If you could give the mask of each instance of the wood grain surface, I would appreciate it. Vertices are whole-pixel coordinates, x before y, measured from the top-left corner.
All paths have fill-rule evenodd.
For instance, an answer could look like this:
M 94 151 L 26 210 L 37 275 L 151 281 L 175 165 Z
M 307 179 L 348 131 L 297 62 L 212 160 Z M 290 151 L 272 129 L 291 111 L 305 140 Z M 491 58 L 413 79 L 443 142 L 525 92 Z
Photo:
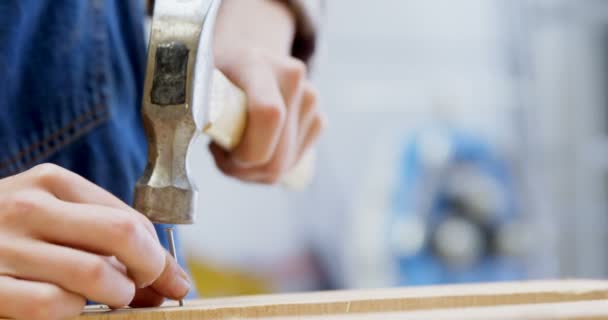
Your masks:
M 129 309 L 110 311 L 101 307 L 91 307 L 78 319 L 97 320 L 164 320 L 269 318 L 304 319 L 327 319 L 330 315 L 336 319 L 380 319 L 395 318 L 412 319 L 417 316 L 432 318 L 461 319 L 460 314 L 469 314 L 472 319 L 500 319 L 501 314 L 516 315 L 522 312 L 537 315 L 541 319 L 553 312 L 561 312 L 561 302 L 579 302 L 580 305 L 569 303 L 563 304 L 563 312 L 575 313 L 579 309 L 588 313 L 592 307 L 600 314 L 608 316 L 608 305 L 602 300 L 608 298 L 608 281 L 577 280 L 517 282 L 465 285 L 417 287 L 348 291 L 315 292 L 298 294 L 268 295 L 186 301 L 185 307 L 177 307 L 173 301 L 160 308 L 140 309 L 135 310 Z M 481 307 L 481 308 L 457 310 L 443 310 L 446 309 L 466 308 Z M 486 318 L 490 314 L 497 317 Z
M 414 311 L 367 313 L 334 315 L 314 316 L 306 316 L 305 320 L 384 320 L 388 319 L 401 320 L 558 320 L 567 319 L 578 320 L 601 319 L 608 319 L 608 301 L 601 300 L 591 301 L 569 302 L 542 304 L 510 305 L 506 305 L 490 307 L 478 307 L 454 309 L 445 309 Z M 301 316 L 289 316 L 287 317 L 271 317 L 255 318 L 255 320 L 296 320 L 305 318 Z

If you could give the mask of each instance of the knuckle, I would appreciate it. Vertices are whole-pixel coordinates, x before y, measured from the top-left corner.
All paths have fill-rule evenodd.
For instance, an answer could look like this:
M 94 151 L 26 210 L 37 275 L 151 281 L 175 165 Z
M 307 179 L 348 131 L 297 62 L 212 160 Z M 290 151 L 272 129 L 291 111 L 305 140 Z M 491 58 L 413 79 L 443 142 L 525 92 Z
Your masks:
M 305 64 L 300 60 L 294 58 L 290 58 L 284 69 L 285 75 L 289 80 L 295 82 L 299 82 L 306 78 L 307 69 Z
M 112 229 L 115 234 L 116 239 L 123 243 L 130 243 L 135 240 L 139 235 L 139 222 L 134 218 L 126 216 L 121 217 L 112 222 Z
M 2 201 L 3 207 L 9 209 L 4 211 L 1 218 L 5 222 L 9 222 L 15 219 L 23 220 L 27 215 L 30 215 L 39 211 L 40 207 L 39 201 L 35 195 L 31 193 L 19 192 L 6 197 Z
M 274 127 L 280 127 L 284 120 L 286 115 L 285 108 L 279 104 L 267 104 L 263 105 L 260 105 L 254 108 L 254 111 L 251 118 L 256 118 L 267 126 Z
M 315 109 L 318 104 L 319 96 L 318 90 L 311 85 L 308 85 L 304 92 L 306 103 L 314 107 Z
M 61 181 L 65 174 L 65 170 L 61 167 L 54 164 L 49 163 L 45 163 L 36 166 L 30 170 L 30 172 L 34 179 L 39 182 L 44 184 L 47 183 L 52 183 L 57 181 Z
M 307 103 L 303 103 L 300 108 L 301 108 L 301 113 L 303 117 L 305 117 L 312 114 L 313 113 L 315 109 L 315 105 L 313 104 Z
M 307 83 L 304 88 L 302 99 L 300 107 L 300 115 L 309 119 L 313 118 L 307 118 L 312 116 L 313 114 L 317 112 L 318 108 L 318 94 L 315 88 L 309 83 Z
M 308 100 L 304 101 L 301 107 L 301 112 L 303 115 L 304 116 L 310 116 L 316 112 L 317 108 L 317 106 L 315 102 L 313 101 Z
M 6 274 L 13 275 L 17 275 L 19 270 L 23 267 L 24 264 L 32 260 L 27 258 L 29 258 L 28 253 L 25 251 L 16 247 L 15 243 L 11 243 L 8 238 L 3 237 L 2 242 L 0 245 L 0 268 L 1 272 Z
M 31 212 L 36 210 L 37 204 L 32 196 L 28 196 L 24 194 L 16 194 L 11 197 L 9 201 L 12 205 L 13 210 L 12 211 L 18 214 L 27 214 Z
M 102 258 L 97 257 L 90 259 L 90 261 L 85 263 L 79 267 L 80 272 L 83 279 L 82 280 L 90 284 L 94 287 L 102 283 L 105 277 L 106 272 L 107 268 L 105 261 L 104 262 Z
M 317 113 L 318 109 L 319 95 L 318 91 L 309 83 L 307 83 L 304 89 L 304 92 L 302 98 L 301 114 L 305 117 L 309 117 L 316 113 Z
M 324 115 L 320 114 L 319 114 L 315 117 L 314 122 L 314 126 L 319 132 L 324 130 L 327 126 L 327 119 Z
M 38 290 L 31 298 L 32 305 L 37 307 L 27 309 L 30 313 L 27 318 L 34 320 L 43 319 L 59 319 L 60 317 L 59 306 L 61 305 L 60 301 L 62 297 L 62 291 L 58 287 L 51 285 L 46 285 Z
M 154 231 L 154 224 L 149 220 L 143 216 L 142 216 L 143 218 L 142 219 L 138 219 L 139 222 L 145 231 L 147 229 L 151 230 L 153 236 L 156 236 L 156 234 Z

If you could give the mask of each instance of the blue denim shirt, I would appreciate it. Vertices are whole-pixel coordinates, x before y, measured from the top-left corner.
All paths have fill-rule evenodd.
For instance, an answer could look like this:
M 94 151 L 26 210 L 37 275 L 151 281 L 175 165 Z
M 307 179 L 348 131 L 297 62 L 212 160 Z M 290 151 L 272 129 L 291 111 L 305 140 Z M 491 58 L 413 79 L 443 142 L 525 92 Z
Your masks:
M 147 149 L 140 116 L 140 104 L 144 73 L 146 51 L 143 27 L 144 9 L 142 0 L 0 0 L 0 177 L 10 176 L 44 162 L 52 162 L 77 173 L 106 189 L 127 203 L 131 203 L 136 180 L 144 169 Z M 161 226 L 156 226 L 159 237 L 166 247 L 166 236 Z

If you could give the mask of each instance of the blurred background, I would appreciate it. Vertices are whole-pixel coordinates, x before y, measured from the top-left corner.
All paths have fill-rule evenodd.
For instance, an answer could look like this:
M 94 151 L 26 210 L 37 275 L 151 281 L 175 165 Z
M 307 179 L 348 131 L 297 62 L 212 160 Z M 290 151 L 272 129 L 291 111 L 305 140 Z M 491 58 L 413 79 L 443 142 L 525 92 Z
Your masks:
M 327 0 L 320 47 L 313 75 L 322 95 L 321 103 L 330 121 L 319 149 L 315 182 L 307 189 L 299 192 L 237 183 L 220 175 L 205 151 L 197 161 L 201 201 L 198 225 L 182 227 L 182 239 L 198 290 L 205 296 L 312 290 L 567 277 L 608 277 L 608 160 L 608 2 L 599 0 L 378 0 Z

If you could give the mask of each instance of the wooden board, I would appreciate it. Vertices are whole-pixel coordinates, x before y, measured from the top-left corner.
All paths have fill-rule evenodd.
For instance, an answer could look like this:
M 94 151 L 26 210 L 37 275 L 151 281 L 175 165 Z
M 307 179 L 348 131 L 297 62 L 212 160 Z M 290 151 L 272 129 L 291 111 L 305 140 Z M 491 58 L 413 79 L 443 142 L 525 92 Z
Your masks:
M 316 292 L 312 293 L 242 297 L 186 301 L 185 307 L 178 307 L 172 302 L 160 308 L 108 311 L 94 306 L 78 319 L 87 320 L 178 320 L 203 319 L 229 319 L 282 317 L 309 318 L 334 316 L 345 319 L 379 319 L 386 315 L 407 317 L 410 313 L 405 311 L 437 310 L 460 308 L 523 305 L 599 300 L 608 315 L 608 308 L 602 300 L 608 298 L 608 281 L 565 280 L 558 281 L 519 282 L 464 285 L 417 287 L 352 291 Z M 445 311 L 448 316 L 458 311 Z
M 568 302 L 544 304 L 510 305 L 506 305 L 490 307 L 480 307 L 453 309 L 444 309 L 417 311 L 410 311 L 378 313 L 365 313 L 344 315 L 306 316 L 305 320 L 385 320 L 389 319 L 400 320 L 559 320 L 566 319 L 575 320 L 608 319 L 608 301 L 602 300 L 596 300 L 594 301 Z M 295 316 L 291 317 L 273 317 L 255 318 L 255 320 L 301 320 L 303 316 Z

